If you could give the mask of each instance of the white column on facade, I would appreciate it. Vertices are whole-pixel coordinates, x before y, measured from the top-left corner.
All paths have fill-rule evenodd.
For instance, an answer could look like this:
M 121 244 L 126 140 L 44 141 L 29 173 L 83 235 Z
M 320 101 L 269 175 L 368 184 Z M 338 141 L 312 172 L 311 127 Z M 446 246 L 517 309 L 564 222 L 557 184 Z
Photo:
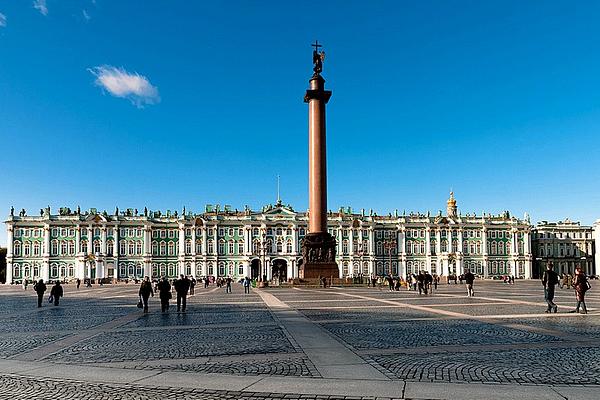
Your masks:
M 341 261 L 343 255 L 342 251 L 343 247 L 342 246 L 343 236 L 343 232 L 342 225 L 337 226 L 337 249 L 338 261 L 337 259 L 338 265 Z
M 42 260 L 40 275 L 44 282 L 48 282 L 49 280 L 50 273 L 49 266 L 49 260 L 44 260 L 43 262 Z
M 202 228 L 201 232 L 202 236 L 202 254 L 205 255 L 207 254 L 207 229 L 205 225 L 203 225 Z
M 405 228 L 402 226 L 398 226 L 397 237 L 397 252 L 399 256 L 399 264 L 398 269 L 399 275 L 405 278 L 406 276 L 406 265 L 405 242 Z
M 292 242 L 293 250 L 292 254 L 298 254 L 298 248 L 299 236 L 298 229 L 297 225 L 294 225 L 292 229 Z
M 484 226 L 482 230 L 482 241 L 483 263 L 483 272 L 484 278 L 488 278 L 488 269 L 487 265 L 488 261 L 488 242 L 487 227 Z
M 149 257 L 152 253 L 151 241 L 152 241 L 151 227 L 146 225 L 143 229 L 143 233 L 144 247 L 143 245 L 144 251 L 144 255 Z
M 426 254 L 428 257 L 431 256 L 431 229 L 428 225 L 426 228 L 425 234 L 426 244 Z
M 106 226 L 102 226 L 101 231 L 101 253 L 104 255 L 106 255 L 107 251 L 107 237 Z
M 463 233 L 464 233 L 462 228 L 461 227 L 458 231 L 458 249 L 457 253 L 462 254 L 463 252 L 463 242 L 464 238 L 463 237 Z
M 113 226 L 113 238 L 114 246 L 113 253 L 114 267 L 115 275 L 115 279 L 119 279 L 119 265 L 120 247 L 119 242 L 120 236 L 120 232 L 119 225 L 117 224 Z M 126 274 L 125 277 L 127 276 Z
M 372 226 L 368 228 L 369 246 L 370 247 L 369 252 L 369 253 L 372 257 L 375 253 L 375 236 L 373 227 Z
M 80 226 L 76 226 L 75 229 L 75 251 L 76 255 L 79 255 L 81 250 L 80 251 L 81 247 L 80 245 L 81 237 Z
M 14 234 L 13 230 L 14 230 L 13 224 L 9 223 L 7 226 L 7 258 L 13 256 Z
M 44 247 L 43 256 L 45 257 L 49 257 L 50 253 L 50 227 L 47 223 L 43 228 L 44 232 Z
M 194 256 L 194 260 L 195 260 L 196 252 L 196 227 L 194 226 L 192 226 L 192 234 L 191 238 L 192 244 L 192 256 Z M 195 278 L 195 265 L 193 268 L 193 273 Z
M 178 240 L 178 246 L 179 250 L 178 253 L 178 275 L 186 275 L 185 266 L 185 242 L 186 238 L 185 231 L 185 225 L 181 222 L 178 227 L 178 231 L 179 235 Z
M 349 231 L 349 254 L 352 255 L 354 254 L 354 238 L 355 228 L 351 227 L 350 227 L 348 231 Z
M 13 233 L 14 227 L 12 223 L 9 223 L 7 227 L 7 256 L 6 275 L 6 279 L 5 284 L 12 284 L 13 274 L 13 264 L 12 260 L 14 252 L 13 248 L 14 244 L 14 238 Z
M 526 231 L 525 233 L 524 231 L 524 251 L 525 255 L 529 255 L 531 252 L 531 235 L 530 231 Z
M 441 254 L 441 229 L 437 229 L 436 234 L 436 255 L 439 257 Z

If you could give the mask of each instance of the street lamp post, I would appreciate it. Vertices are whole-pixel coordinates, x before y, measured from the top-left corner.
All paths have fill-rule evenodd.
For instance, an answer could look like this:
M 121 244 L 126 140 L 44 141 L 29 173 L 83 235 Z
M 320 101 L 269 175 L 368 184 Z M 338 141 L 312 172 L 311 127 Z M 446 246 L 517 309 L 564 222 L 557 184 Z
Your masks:
M 266 256 L 266 250 L 267 244 L 266 239 L 266 235 L 264 232 L 262 235 L 261 247 L 261 251 L 262 259 L 259 280 L 259 287 L 267 287 L 268 283 L 266 277 L 266 268 L 265 264 Z
M 388 271 L 390 276 L 393 276 L 392 265 L 392 250 L 396 245 L 396 241 L 394 240 L 387 240 L 383 242 L 384 249 L 385 248 L 386 249 L 389 255 L 389 271 Z

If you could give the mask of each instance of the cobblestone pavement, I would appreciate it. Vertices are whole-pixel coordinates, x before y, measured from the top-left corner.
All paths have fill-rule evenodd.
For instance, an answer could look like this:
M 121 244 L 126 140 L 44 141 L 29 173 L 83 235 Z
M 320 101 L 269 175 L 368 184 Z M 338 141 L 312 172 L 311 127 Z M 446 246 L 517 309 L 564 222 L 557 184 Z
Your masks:
M 83 382 L 47 379 L 37 379 L 15 376 L 5 375 L 0 377 L 0 399 L 29 400 L 33 399 L 40 400 L 72 399 L 83 400 L 111 399 L 134 400 L 179 400 L 183 399 L 224 400 L 237 400 L 250 399 L 255 400 L 268 399 L 272 400 L 305 399 L 352 399 L 359 400 L 368 398 L 360 397 L 355 397 L 320 395 L 296 395 L 272 393 L 262 393 L 218 390 L 188 389 L 180 389 L 131 385 L 97 384 Z
M 308 318 L 307 326 L 314 327 L 316 341 L 320 335 L 328 335 L 375 369 L 388 381 L 366 381 L 355 388 L 346 388 L 350 383 L 335 385 L 322 371 L 330 372 L 338 361 L 330 363 L 316 352 L 306 352 L 295 341 L 287 326 L 256 292 L 244 296 L 241 286 L 235 285 L 233 294 L 225 294 L 224 289 L 198 288 L 195 296 L 188 297 L 188 313 L 177 313 L 174 301 L 168 314 L 160 313 L 158 297 L 151 298 L 150 314 L 144 316 L 136 307 L 138 285 L 123 285 L 76 289 L 68 284 L 60 307 L 45 304 L 40 310 L 35 307 L 35 293 L 15 287 L 0 287 L 0 399 L 70 399 L 144 398 L 149 399 L 223 399 L 344 398 L 330 395 L 372 395 L 369 387 L 381 389 L 391 382 L 461 384 L 475 385 L 483 383 L 544 387 L 556 385 L 600 386 L 600 292 L 594 287 L 587 297 L 589 315 L 568 314 L 575 304 L 573 291 L 557 290 L 558 314 L 546 314 L 541 287 L 538 282 L 518 282 L 515 286 L 494 282 L 476 282 L 476 298 L 466 298 L 463 285 L 441 285 L 433 295 L 421 296 L 411 291 L 392 292 L 375 288 L 270 288 L 268 293 Z M 232 391 L 227 384 L 207 390 L 199 384 L 175 389 L 147 380 L 145 384 L 131 384 L 108 378 L 104 384 L 77 374 L 79 368 L 101 368 L 125 374 L 170 374 L 183 380 L 198 376 L 206 380 L 221 376 L 244 392 Z M 239 385 L 240 379 L 292 379 L 279 388 L 297 388 L 297 392 L 278 390 L 276 384 L 266 393 L 253 391 L 253 386 Z M 40 367 L 14 372 L 9 366 L 22 352 L 31 352 Z M 323 380 L 321 398 L 313 393 Z M 403 397 L 401 392 L 389 397 Z M 70 379 L 69 371 L 78 376 Z

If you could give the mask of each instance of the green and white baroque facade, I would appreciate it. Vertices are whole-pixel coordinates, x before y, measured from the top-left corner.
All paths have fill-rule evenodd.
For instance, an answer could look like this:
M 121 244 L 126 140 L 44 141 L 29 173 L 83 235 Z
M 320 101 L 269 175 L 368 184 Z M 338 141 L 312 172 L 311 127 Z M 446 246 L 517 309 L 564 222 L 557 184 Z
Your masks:
M 11 215 L 6 222 L 8 231 L 7 282 L 19 282 L 23 279 L 119 279 L 166 276 L 173 279 L 180 274 L 199 276 L 259 277 L 264 274 L 269 279 L 283 280 L 297 277 L 301 258 L 300 245 L 307 230 L 308 220 L 306 212 L 297 212 L 279 202 L 260 211 L 233 211 L 228 207 L 223 210 L 209 205 L 202 214 L 187 213 L 181 214 L 129 210 L 111 215 L 92 209 L 86 212 L 72 212 L 68 209 L 61 209 L 59 215 L 52 215 L 49 208 L 40 211 L 41 216 Z M 531 228 L 529 221 L 515 218 L 506 213 L 499 215 L 459 215 L 452 195 L 445 215 L 416 214 L 379 216 L 372 213 L 354 213 L 348 208 L 328 215 L 330 233 L 337 239 L 337 259 L 341 277 L 390 274 L 403 276 L 422 270 L 444 276 L 463 273 L 466 268 L 483 277 L 509 275 L 530 279 L 532 273 Z

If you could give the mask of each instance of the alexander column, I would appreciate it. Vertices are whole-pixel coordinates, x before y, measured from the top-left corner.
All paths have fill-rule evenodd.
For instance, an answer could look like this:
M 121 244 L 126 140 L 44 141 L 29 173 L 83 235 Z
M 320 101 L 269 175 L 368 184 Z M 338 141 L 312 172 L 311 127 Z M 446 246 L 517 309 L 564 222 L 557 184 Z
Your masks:
M 322 277 L 330 277 L 339 278 L 339 270 L 335 261 L 336 249 L 336 239 L 327 232 L 327 179 L 326 156 L 326 132 L 325 107 L 331 96 L 331 92 L 324 89 L 325 80 L 321 75 L 325 53 L 319 50 L 320 45 L 315 41 L 313 55 L 314 72 L 309 82 L 309 88 L 305 93 L 304 101 L 309 104 L 309 233 L 305 236 L 302 246 L 302 252 L 303 260 L 299 278 L 310 279 Z

